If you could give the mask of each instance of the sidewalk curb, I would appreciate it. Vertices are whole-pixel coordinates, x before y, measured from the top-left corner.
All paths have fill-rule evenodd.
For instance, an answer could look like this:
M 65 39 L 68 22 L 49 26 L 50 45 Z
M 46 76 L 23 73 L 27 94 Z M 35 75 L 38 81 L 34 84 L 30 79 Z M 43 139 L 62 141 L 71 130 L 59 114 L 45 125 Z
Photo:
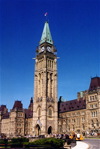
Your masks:
M 91 148 L 89 147 L 91 146 L 87 143 L 88 144 L 88 148 L 87 149 Z

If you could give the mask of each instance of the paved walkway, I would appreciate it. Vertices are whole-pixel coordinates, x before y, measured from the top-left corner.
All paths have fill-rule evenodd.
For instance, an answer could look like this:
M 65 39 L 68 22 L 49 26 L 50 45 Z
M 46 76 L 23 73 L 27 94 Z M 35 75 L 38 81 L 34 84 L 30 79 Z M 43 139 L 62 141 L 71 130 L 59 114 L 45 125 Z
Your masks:
M 89 149 L 89 145 L 81 141 L 77 141 L 76 143 L 77 145 L 71 149 Z

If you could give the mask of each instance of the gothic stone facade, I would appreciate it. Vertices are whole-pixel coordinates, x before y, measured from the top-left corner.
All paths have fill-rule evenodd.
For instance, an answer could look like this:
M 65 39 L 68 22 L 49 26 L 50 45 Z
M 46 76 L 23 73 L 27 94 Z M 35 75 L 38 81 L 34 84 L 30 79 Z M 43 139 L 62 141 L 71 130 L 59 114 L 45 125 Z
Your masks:
M 42 134 L 53 133 L 57 133 L 58 127 L 58 118 L 57 93 L 57 57 L 56 53 L 57 51 L 56 47 L 54 48 L 53 42 L 51 37 L 49 27 L 48 22 L 46 22 L 44 28 L 40 43 L 39 44 L 39 50 L 37 47 L 36 52 L 35 68 L 34 85 L 34 96 L 33 115 L 33 132 L 37 135 Z M 45 37 L 44 35 L 45 33 Z
M 95 78 L 91 78 L 91 82 L 90 85 L 89 90 L 84 91 L 79 93 L 78 91 L 77 95 L 77 99 L 69 101 L 63 102 L 65 101 L 61 100 L 62 98 L 61 96 L 60 99 L 58 103 L 59 113 L 59 117 L 58 132 L 67 133 L 72 133 L 74 130 L 77 133 L 81 133 L 86 134 L 87 132 L 91 133 L 92 132 L 99 132 L 100 134 L 100 78 L 98 77 L 93 77 Z
M 21 101 L 15 101 L 13 108 L 12 108 L 9 113 L 5 105 L 1 105 L 0 110 L 0 135 L 6 135 L 8 137 L 16 137 L 28 135 L 32 135 L 32 131 L 33 125 L 32 123 L 33 119 L 33 101 L 31 98 L 30 104 L 28 109 L 23 109 L 23 105 L 22 105 Z
M 86 134 L 88 132 L 99 132 L 100 134 L 100 78 L 98 77 L 93 77 L 95 78 L 91 78 L 90 86 L 88 90 L 78 93 L 77 94 L 77 99 L 69 101 L 65 101 L 64 103 L 61 96 L 58 102 L 58 117 L 57 115 L 58 121 L 58 128 L 57 132 L 60 133 L 65 133 L 69 134 L 73 132 Z M 22 105 L 21 101 L 15 101 L 13 108 L 12 108 L 9 113 L 5 105 L 1 105 L 0 110 L 0 134 L 4 134 L 8 137 L 15 137 L 29 135 L 34 135 L 33 128 L 33 115 L 33 103 L 34 105 L 32 98 L 31 98 L 29 107 L 27 108 L 29 109 L 23 109 L 23 105 Z M 40 122 L 38 120 L 37 124 L 40 128 L 40 130 L 39 131 L 37 126 L 36 130 L 37 128 L 37 136 L 39 132 L 41 135 L 41 124 L 42 124 L 41 120 L 40 118 Z M 47 115 L 49 119 L 48 121 L 50 122 L 50 121 L 54 120 L 53 115 L 51 112 L 49 116 L 49 112 L 51 111 L 46 110 L 48 111 Z M 41 115 L 38 110 L 37 111 L 37 115 L 41 117 Z M 49 104 L 53 106 L 52 103 L 52 101 L 49 101 Z M 51 126 L 52 128 L 52 124 L 51 122 L 48 126 L 48 127 Z M 41 101 L 39 102 L 40 106 L 41 106 Z M 48 132 L 49 131 L 45 132 L 48 133 Z M 52 133 L 54 133 L 53 130 Z M 36 127 L 36 122 L 35 125 Z
M 37 46 L 36 51 L 35 65 L 34 84 L 34 104 L 32 98 L 28 109 L 23 109 L 23 105 L 22 105 L 21 101 L 15 101 L 15 103 L 12 109 L 8 113 L 6 106 L 2 105 L 1 104 L 0 111 L 0 133 L 4 134 L 8 137 L 12 137 L 28 135 L 35 135 L 55 133 L 70 133 L 73 131 L 81 133 L 87 133 L 85 132 L 95 131 L 100 132 L 100 78 L 98 77 L 92 78 L 91 81 L 89 89 L 80 93 L 77 94 L 77 99 L 69 101 L 63 102 L 61 96 L 59 102 L 57 100 L 57 51 L 56 46 L 54 47 L 53 41 L 51 35 L 48 22 L 45 22 L 45 23 L 41 39 L 39 43 L 39 49 Z

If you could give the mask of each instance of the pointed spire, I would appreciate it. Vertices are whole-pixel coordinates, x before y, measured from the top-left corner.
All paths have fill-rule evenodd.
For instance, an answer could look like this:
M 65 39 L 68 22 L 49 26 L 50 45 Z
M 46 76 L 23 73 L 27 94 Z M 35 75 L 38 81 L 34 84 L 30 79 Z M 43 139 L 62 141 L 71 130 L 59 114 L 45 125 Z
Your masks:
M 40 43 L 40 45 L 45 42 L 49 43 L 53 45 L 53 43 L 50 31 L 48 22 L 46 20 L 43 31 L 41 38 L 39 45 Z

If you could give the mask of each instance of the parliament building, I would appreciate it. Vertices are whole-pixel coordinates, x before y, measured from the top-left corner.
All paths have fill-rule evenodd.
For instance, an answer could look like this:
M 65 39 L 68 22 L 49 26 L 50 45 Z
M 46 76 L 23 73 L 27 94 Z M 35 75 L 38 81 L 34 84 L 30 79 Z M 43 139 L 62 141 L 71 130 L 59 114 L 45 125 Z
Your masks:
M 35 67 L 34 78 L 34 96 L 30 101 L 30 105 L 29 103 L 28 109 L 24 109 L 22 104 L 21 101 L 15 101 L 15 103 L 9 113 L 6 105 L 1 105 L 0 108 L 0 135 L 4 134 L 8 137 L 13 137 L 24 136 L 31 135 L 29 136 L 39 135 L 59 133 L 65 133 L 69 134 L 73 132 L 73 131 L 77 133 L 85 134 L 93 132 L 99 132 L 100 134 L 100 77 L 97 77 L 91 78 L 89 89 L 77 93 L 77 99 L 72 100 L 68 101 L 63 101 L 63 97 L 60 97 L 58 102 L 57 89 L 58 84 L 57 81 L 57 49 L 54 45 L 50 31 L 48 22 L 46 21 L 44 25 L 44 27 L 43 31 L 39 45 L 36 49 Z

